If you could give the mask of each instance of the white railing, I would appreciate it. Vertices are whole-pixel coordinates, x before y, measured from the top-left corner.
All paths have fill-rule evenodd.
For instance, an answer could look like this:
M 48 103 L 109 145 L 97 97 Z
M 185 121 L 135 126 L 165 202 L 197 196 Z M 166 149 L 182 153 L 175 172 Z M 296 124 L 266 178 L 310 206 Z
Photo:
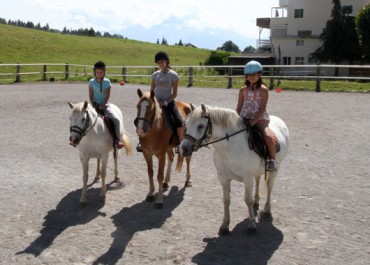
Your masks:
M 370 81 L 370 65 L 264 65 L 263 76 L 270 78 L 270 87 L 272 90 L 275 79 L 299 79 L 316 80 L 316 91 L 320 91 L 320 80 L 357 80 Z M 89 65 L 74 64 L 62 63 L 64 64 L 50 63 L 37 63 L 35 64 L 0 64 L 0 83 L 7 77 L 16 82 L 21 82 L 23 76 L 40 76 L 43 81 L 49 80 L 54 81 L 56 75 L 65 80 L 77 77 L 84 77 L 88 78 L 93 76 L 93 66 Z M 188 86 L 192 86 L 195 80 L 213 80 L 213 82 L 226 82 L 228 88 L 233 87 L 233 79 L 244 77 L 243 71 L 244 65 L 207 66 L 201 65 L 199 66 L 172 66 L 173 69 L 178 72 L 182 79 L 188 79 Z M 112 78 L 119 78 L 126 82 L 130 79 L 135 78 L 143 78 L 149 80 L 152 74 L 157 68 L 154 66 L 107 66 L 107 77 Z M 335 76 L 335 69 L 338 69 L 339 76 Z M 221 81 L 214 81 L 215 78 L 221 79 Z

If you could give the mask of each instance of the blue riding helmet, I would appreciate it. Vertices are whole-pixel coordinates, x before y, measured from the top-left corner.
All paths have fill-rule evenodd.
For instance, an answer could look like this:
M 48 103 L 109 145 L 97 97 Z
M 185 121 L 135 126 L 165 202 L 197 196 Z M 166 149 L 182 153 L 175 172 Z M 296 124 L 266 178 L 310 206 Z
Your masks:
M 261 64 L 258 62 L 253 60 L 251 61 L 250 61 L 245 65 L 244 70 L 244 74 L 251 74 L 255 73 L 262 72 L 263 68 Z

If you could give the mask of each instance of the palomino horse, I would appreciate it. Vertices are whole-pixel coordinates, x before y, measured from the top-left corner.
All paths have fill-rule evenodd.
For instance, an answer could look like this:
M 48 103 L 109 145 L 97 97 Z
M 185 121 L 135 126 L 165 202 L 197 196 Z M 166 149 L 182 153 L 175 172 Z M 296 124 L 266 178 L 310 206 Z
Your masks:
M 68 103 L 72 110 L 70 117 L 70 144 L 77 147 L 79 151 L 80 160 L 83 168 L 83 188 L 80 200 L 81 206 L 85 206 L 87 202 L 87 186 L 88 176 L 89 158 L 98 158 L 98 163 L 96 176 L 94 182 L 99 181 L 99 174 L 101 174 L 102 186 L 100 197 L 101 201 L 105 201 L 106 191 L 105 179 L 109 152 L 114 149 L 114 164 L 115 182 L 119 181 L 117 166 L 117 152 L 116 148 L 113 148 L 113 140 L 103 120 L 92 106 L 87 101 L 76 104 Z M 132 148 L 131 141 L 125 133 L 122 136 L 122 140 L 126 154 L 132 154 Z M 122 114 L 119 108 L 111 103 L 113 109 L 118 115 L 122 122 Z M 100 159 L 102 162 L 101 172 L 99 165 Z
M 146 201 L 154 201 L 154 194 L 155 188 L 153 178 L 153 155 L 157 157 L 159 161 L 158 166 L 158 173 L 157 178 L 159 185 L 158 197 L 155 203 L 155 207 L 162 208 L 163 204 L 163 189 L 167 189 L 171 174 L 171 169 L 174 157 L 173 149 L 176 143 L 176 139 L 171 137 L 171 133 L 165 123 L 161 107 L 159 105 L 156 99 L 153 91 L 143 93 L 139 88 L 137 92 L 140 99 L 137 105 L 137 116 L 135 123 L 140 142 L 147 165 L 147 169 L 149 178 L 149 193 L 147 194 Z M 183 118 L 186 118 L 190 111 L 190 105 L 183 102 L 175 102 Z M 187 164 L 186 180 L 185 187 L 191 187 L 190 174 L 190 157 L 186 158 Z M 183 162 L 183 156 L 178 155 L 176 170 L 180 172 Z M 166 176 L 164 181 L 164 170 L 167 153 L 168 161 Z
M 255 215 L 259 207 L 259 188 L 260 176 L 266 174 L 267 194 L 266 203 L 262 215 L 268 217 L 272 218 L 270 201 L 273 184 L 278 172 L 265 172 L 265 160 L 259 156 L 249 148 L 245 126 L 241 118 L 235 111 L 227 109 L 201 105 L 198 109 L 191 105 L 192 111 L 187 122 L 187 134 L 182 142 L 181 147 L 184 156 L 191 155 L 193 151 L 198 149 L 203 146 L 212 145 L 214 149 L 214 156 L 213 158 L 219 180 L 223 188 L 224 216 L 222 224 L 219 230 L 219 235 L 226 235 L 229 231 L 230 215 L 229 211 L 230 199 L 230 184 L 231 180 L 243 182 L 245 187 L 245 202 L 248 206 L 250 222 L 248 226 L 248 231 L 252 232 L 256 230 Z M 288 129 L 283 121 L 277 117 L 271 115 L 270 127 L 277 137 L 281 148 L 276 157 L 279 167 L 288 150 L 289 140 L 289 134 Z M 253 178 L 256 182 L 255 196 L 253 201 Z

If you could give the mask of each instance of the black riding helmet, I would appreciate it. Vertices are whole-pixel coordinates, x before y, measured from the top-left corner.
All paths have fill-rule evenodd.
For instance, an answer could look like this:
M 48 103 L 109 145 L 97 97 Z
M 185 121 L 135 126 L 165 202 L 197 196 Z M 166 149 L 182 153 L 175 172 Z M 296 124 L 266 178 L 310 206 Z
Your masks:
M 96 69 L 99 69 L 106 70 L 106 66 L 104 62 L 100 61 L 99 61 L 95 63 L 94 68 L 94 73 Z
M 155 56 L 155 63 L 156 63 L 160 60 L 166 60 L 168 65 L 170 62 L 168 54 L 164 52 L 158 52 Z

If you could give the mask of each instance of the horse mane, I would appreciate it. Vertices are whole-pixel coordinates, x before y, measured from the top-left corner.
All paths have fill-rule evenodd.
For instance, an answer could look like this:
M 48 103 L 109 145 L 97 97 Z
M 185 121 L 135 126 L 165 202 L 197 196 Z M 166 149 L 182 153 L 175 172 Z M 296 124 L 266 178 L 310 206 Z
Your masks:
M 237 113 L 235 110 L 233 110 L 225 108 L 218 107 L 206 106 L 212 122 L 213 123 L 221 125 L 223 127 L 237 126 L 239 128 L 243 128 L 243 122 L 241 118 Z
M 83 109 L 84 103 L 85 102 L 81 102 L 76 104 L 75 104 L 72 111 L 74 112 L 72 113 L 81 113 Z

